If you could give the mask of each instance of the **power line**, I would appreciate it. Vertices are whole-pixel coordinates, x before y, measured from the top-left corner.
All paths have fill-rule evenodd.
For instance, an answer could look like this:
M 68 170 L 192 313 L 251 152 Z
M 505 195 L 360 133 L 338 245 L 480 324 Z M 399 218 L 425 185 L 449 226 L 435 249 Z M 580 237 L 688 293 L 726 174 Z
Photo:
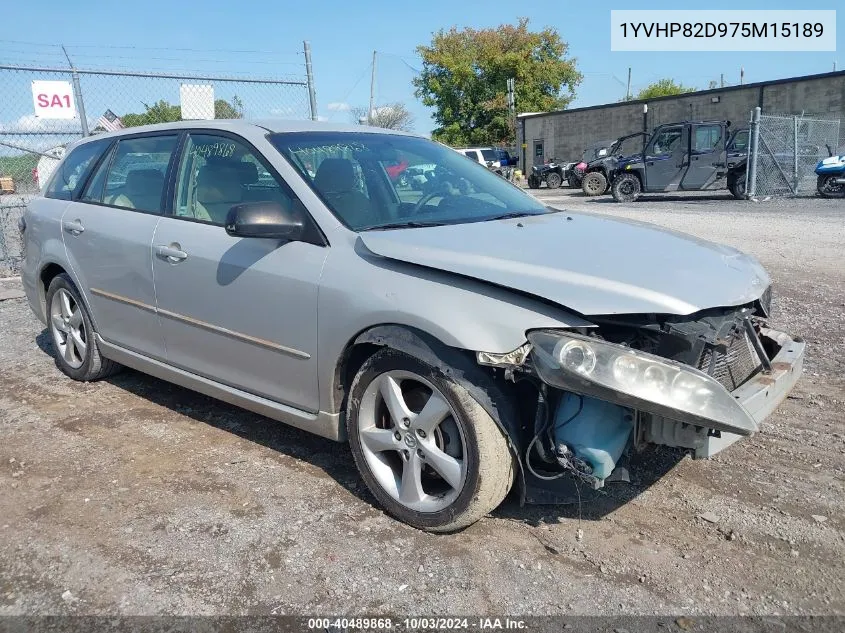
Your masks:
M 165 47 L 149 47 L 130 45 L 105 45 L 83 44 L 66 44 L 65 46 L 69 48 L 88 48 L 112 50 L 122 49 L 129 50 L 152 50 L 188 52 L 208 52 L 231 53 L 247 53 L 271 55 L 302 55 L 302 52 L 293 52 L 239 49 L 213 49 L 191 48 Z M 0 43 L 8 43 L 47 47 L 60 49 L 60 45 L 18 40 L 8 40 L 0 39 Z

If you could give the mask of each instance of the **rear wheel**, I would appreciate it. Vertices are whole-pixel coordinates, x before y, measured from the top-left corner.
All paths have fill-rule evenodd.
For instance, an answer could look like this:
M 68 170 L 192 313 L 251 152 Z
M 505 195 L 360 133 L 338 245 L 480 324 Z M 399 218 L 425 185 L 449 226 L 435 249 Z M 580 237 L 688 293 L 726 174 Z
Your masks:
M 48 325 L 56 355 L 56 363 L 60 370 L 71 378 L 80 381 L 95 381 L 117 372 L 122 366 L 101 356 L 90 316 L 81 300 L 77 289 L 67 274 L 60 274 L 53 279 L 48 288 L 46 299 Z
M 528 176 L 527 181 L 529 188 L 534 189 L 538 189 L 540 186 L 540 181 L 538 177 L 532 174 Z
M 736 179 L 732 181 L 729 186 L 729 190 L 733 197 L 739 200 L 746 200 L 746 174 L 743 173 L 738 175 Z
M 468 526 L 498 506 L 507 494 L 513 481 L 513 463 L 505 436 L 487 412 L 458 384 L 440 370 L 404 353 L 384 347 L 365 362 L 352 383 L 346 415 L 348 436 L 356 465 L 371 492 L 391 515 L 417 528 L 435 532 L 449 532 Z
M 562 183 L 562 178 L 558 173 L 554 172 L 550 172 L 546 177 L 546 181 L 548 189 L 556 189 L 560 187 Z
M 570 188 L 580 188 L 581 184 L 581 180 L 575 173 L 569 173 L 567 180 Z
M 831 198 L 845 197 L 845 185 L 837 183 L 836 180 L 843 178 L 843 175 L 819 175 L 817 182 L 817 188 L 818 192 L 822 197 Z
M 638 198 L 641 192 L 641 185 L 639 179 L 634 174 L 628 173 L 623 173 L 615 178 L 611 186 L 611 192 L 615 201 L 620 202 L 633 202 Z
M 602 172 L 589 172 L 583 176 L 581 183 L 583 192 L 588 196 L 598 196 L 604 194 L 607 189 L 607 182 L 606 178 Z

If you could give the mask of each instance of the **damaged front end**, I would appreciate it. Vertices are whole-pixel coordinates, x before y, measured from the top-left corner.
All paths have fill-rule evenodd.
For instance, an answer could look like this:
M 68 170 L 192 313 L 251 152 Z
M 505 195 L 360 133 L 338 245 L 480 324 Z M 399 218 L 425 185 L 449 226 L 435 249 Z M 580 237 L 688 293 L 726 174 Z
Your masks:
M 634 451 L 651 444 L 690 449 L 696 458 L 710 457 L 742 437 L 756 433 L 760 423 L 785 398 L 801 374 L 805 342 L 769 328 L 763 319 L 769 310 L 769 291 L 757 302 L 741 307 L 708 310 L 689 316 L 634 315 L 591 318 L 597 327 L 574 330 L 541 330 L 529 332 L 527 345 L 504 355 L 477 354 L 478 363 L 504 369 L 506 379 L 530 383 L 536 392 L 533 421 L 523 422 L 524 435 L 518 439 L 529 501 L 555 502 L 555 488 L 564 489 L 567 481 L 586 482 L 593 488 L 600 488 L 608 481 L 627 480 L 626 458 Z M 542 487 L 541 494 L 532 494 L 531 487 Z

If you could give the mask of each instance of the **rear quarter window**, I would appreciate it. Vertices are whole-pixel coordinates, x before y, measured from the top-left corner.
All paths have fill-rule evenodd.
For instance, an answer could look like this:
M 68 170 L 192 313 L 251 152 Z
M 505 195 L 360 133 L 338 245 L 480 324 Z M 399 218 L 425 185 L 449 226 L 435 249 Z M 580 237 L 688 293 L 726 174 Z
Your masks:
M 81 191 L 91 167 L 106 149 L 111 145 L 112 139 L 102 139 L 77 146 L 67 155 L 57 168 L 45 190 L 44 197 L 68 200 L 76 199 Z

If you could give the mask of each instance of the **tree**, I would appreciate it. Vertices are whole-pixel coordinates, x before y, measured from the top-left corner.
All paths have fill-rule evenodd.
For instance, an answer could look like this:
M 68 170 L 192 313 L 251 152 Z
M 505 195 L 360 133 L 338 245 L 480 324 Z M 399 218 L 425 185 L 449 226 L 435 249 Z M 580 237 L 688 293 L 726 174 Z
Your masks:
M 671 78 L 664 78 L 647 86 L 638 92 L 636 99 L 651 99 L 657 97 L 677 95 L 695 91 L 696 87 L 688 87 L 681 84 L 677 83 Z
M 171 104 L 165 100 L 160 100 L 151 105 L 143 103 L 145 109 L 144 113 L 128 113 L 122 116 L 121 120 L 125 127 L 133 127 L 143 125 L 178 121 L 182 120 L 180 106 Z M 243 103 L 239 97 L 234 96 L 231 102 L 221 99 L 214 100 L 215 119 L 238 119 L 243 118 Z
M 430 45 L 416 48 L 423 60 L 423 69 L 414 81 L 417 96 L 426 106 L 435 108 L 434 119 L 438 126 L 431 134 L 434 139 L 453 145 L 484 145 L 514 141 L 513 121 L 508 110 L 506 88 L 508 78 L 515 78 L 515 102 L 519 112 L 547 111 L 565 108 L 574 97 L 576 87 L 583 77 L 576 69 L 576 60 L 566 57 L 568 46 L 554 28 L 547 28 L 537 32 L 528 30 L 528 18 L 521 18 L 517 25 L 501 25 L 497 28 L 439 31 L 434 34 Z
M 374 107 L 369 124 L 375 126 L 393 130 L 412 131 L 414 126 L 414 116 L 406 107 L 402 102 L 396 102 L 395 103 Z M 351 110 L 351 117 L 353 122 L 358 123 L 363 120 L 366 121 L 368 118 L 367 108 L 361 107 L 356 107 Z

